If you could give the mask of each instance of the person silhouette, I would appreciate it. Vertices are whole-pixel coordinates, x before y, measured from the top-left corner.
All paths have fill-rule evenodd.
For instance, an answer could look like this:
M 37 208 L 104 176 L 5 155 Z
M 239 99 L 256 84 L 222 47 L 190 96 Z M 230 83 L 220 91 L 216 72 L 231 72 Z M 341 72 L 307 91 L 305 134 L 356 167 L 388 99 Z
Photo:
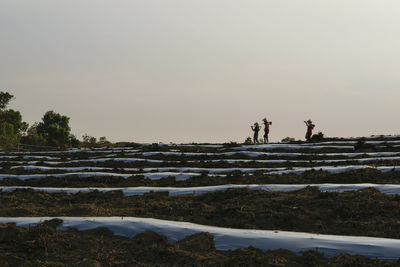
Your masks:
M 257 122 L 253 124 L 255 125 L 253 126 L 251 126 L 251 128 L 254 132 L 253 140 L 254 144 L 259 143 L 258 139 L 258 135 L 260 128 L 259 124 Z
M 264 143 L 269 143 L 268 134 L 269 136 L 270 129 L 270 125 L 272 125 L 272 122 L 267 120 L 266 118 L 263 119 L 264 127 Z
M 312 130 L 313 130 L 315 126 L 312 122 L 311 120 L 307 120 L 309 121 L 304 121 L 307 127 L 307 131 L 305 137 L 308 142 L 311 139 L 312 135 Z

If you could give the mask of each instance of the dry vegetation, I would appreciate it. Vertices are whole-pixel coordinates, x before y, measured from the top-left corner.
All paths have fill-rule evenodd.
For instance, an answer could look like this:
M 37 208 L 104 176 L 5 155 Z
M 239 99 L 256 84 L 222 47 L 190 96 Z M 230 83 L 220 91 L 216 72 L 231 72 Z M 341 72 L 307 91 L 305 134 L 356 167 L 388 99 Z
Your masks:
M 281 230 L 327 234 L 371 236 L 377 237 L 400 238 L 400 213 L 393 212 L 400 209 L 400 196 L 383 194 L 374 189 L 369 189 L 339 193 L 328 193 L 320 192 L 317 188 L 309 187 L 298 191 L 290 192 L 271 192 L 262 190 L 234 189 L 213 192 L 196 196 L 192 195 L 170 196 L 166 193 L 149 193 L 142 196 L 135 196 L 125 197 L 120 190 L 106 193 L 96 192 L 71 195 L 64 193 L 35 192 L 30 189 L 18 190 L 14 192 L 4 192 L 0 194 L 0 217 L 82 216 L 121 216 L 144 217 L 191 222 L 206 225 L 247 229 Z
M 315 251 L 308 251 L 299 256 L 287 250 L 278 250 L 264 252 L 255 248 L 222 251 L 214 249 L 213 237 L 207 233 L 202 233 L 190 236 L 176 243 L 170 242 L 164 237 L 152 232 L 145 232 L 130 238 L 116 236 L 110 231 L 104 228 L 80 232 L 73 229 L 66 231 L 59 231 L 55 228 L 61 221 L 53 220 L 30 228 L 23 228 L 17 227 L 13 224 L 0 224 L 0 261 L 3 266 L 398 266 L 394 262 L 370 259 L 360 256 L 352 256 L 345 254 L 332 258 L 327 258 Z

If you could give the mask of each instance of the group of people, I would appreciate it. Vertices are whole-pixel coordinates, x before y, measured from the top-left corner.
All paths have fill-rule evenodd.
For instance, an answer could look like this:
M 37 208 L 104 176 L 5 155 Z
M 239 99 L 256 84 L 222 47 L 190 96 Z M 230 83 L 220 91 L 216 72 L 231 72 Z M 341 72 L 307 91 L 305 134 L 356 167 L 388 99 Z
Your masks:
M 262 121 L 263 121 L 264 127 L 264 134 L 263 139 L 264 137 L 264 143 L 269 143 L 268 134 L 269 136 L 270 129 L 270 125 L 272 125 L 272 121 L 268 121 L 265 117 Z M 255 124 L 254 122 L 254 126 L 251 126 L 251 130 L 252 129 L 254 133 L 253 140 L 254 143 L 259 143 L 258 136 L 258 134 L 261 128 L 260 127 L 260 126 L 257 121 Z
M 272 125 L 272 121 L 268 121 L 265 117 L 262 121 L 263 121 L 264 129 L 264 134 L 263 139 L 264 143 L 269 143 L 268 134 L 269 136 L 270 129 L 270 125 Z M 311 139 L 312 135 L 312 132 L 315 126 L 310 119 L 309 121 L 304 121 L 307 127 L 307 131 L 305 137 L 307 141 Z M 251 128 L 254 133 L 253 138 L 253 142 L 254 144 L 259 143 L 258 135 L 261 128 L 257 121 Z

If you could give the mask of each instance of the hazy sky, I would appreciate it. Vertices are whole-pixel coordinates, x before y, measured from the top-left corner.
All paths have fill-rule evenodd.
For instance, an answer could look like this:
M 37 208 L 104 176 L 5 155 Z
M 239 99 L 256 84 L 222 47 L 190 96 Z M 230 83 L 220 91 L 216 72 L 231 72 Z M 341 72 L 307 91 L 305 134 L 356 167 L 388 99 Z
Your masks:
M 10 107 L 20 110 L 27 123 L 39 122 L 46 111 L 52 110 L 71 117 L 70 124 L 73 132 L 79 137 L 85 133 L 97 137 L 104 136 L 113 141 L 162 142 L 217 142 L 242 141 L 251 134 L 250 125 L 266 117 L 273 121 L 270 136 L 271 141 L 278 141 L 287 136 L 303 138 L 306 130 L 303 121 L 310 118 L 316 123 L 316 132 L 321 131 L 330 136 L 358 136 L 400 133 L 400 0 L 275 0 L 142 0 L 0 0 L 0 90 L 10 92 L 17 97 Z

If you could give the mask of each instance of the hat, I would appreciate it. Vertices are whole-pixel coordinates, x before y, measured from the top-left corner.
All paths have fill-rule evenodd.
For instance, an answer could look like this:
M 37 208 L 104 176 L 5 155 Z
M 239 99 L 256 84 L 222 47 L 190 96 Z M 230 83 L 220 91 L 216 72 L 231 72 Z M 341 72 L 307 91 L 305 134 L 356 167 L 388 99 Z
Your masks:
M 267 122 L 267 119 L 265 118 L 263 119 L 262 120 L 262 121 Z
M 255 122 L 254 125 L 259 125 L 258 122 Z
M 310 119 L 306 122 L 312 123 L 312 121 Z

